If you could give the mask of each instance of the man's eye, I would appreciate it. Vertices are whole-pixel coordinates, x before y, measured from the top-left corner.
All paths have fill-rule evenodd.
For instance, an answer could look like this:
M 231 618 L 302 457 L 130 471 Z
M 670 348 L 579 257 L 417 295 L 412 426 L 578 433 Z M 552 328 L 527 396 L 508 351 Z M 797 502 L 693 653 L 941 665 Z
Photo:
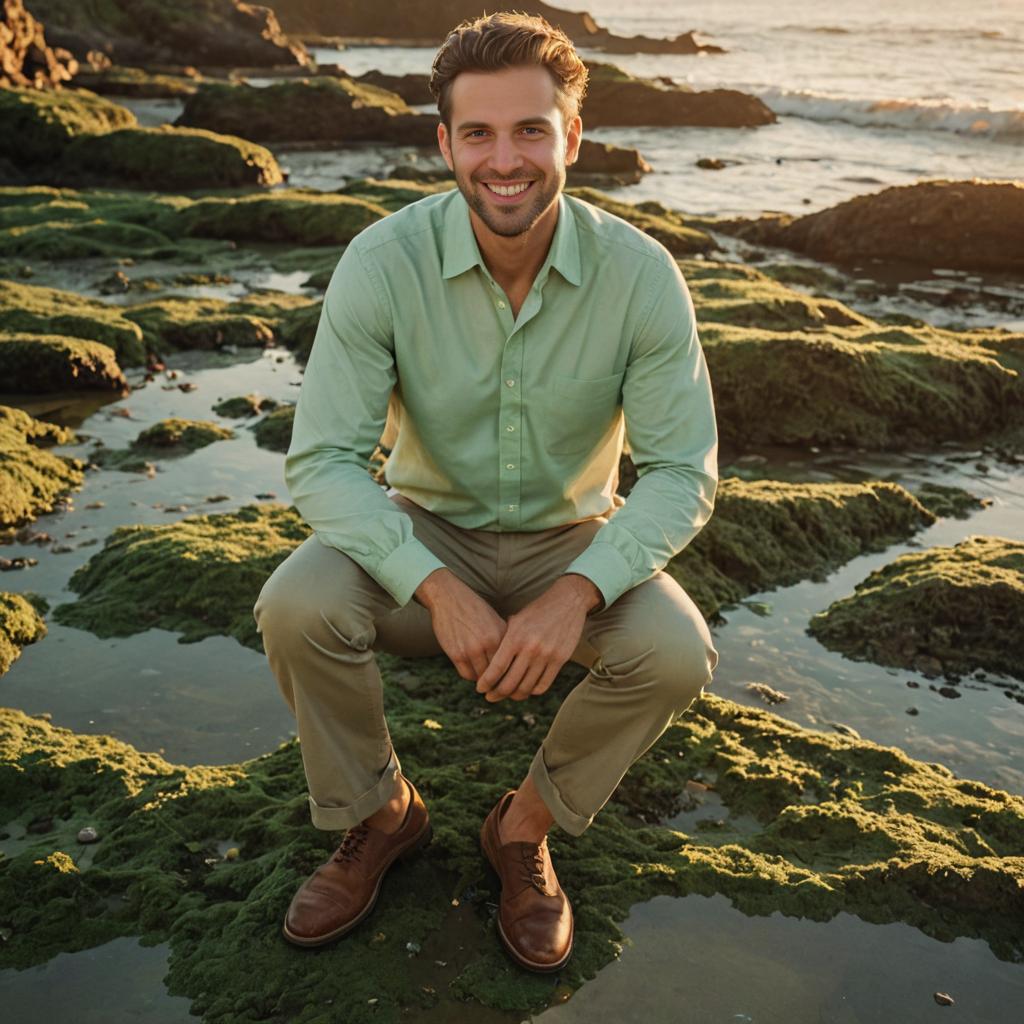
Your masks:
M 468 137 L 479 137 L 485 135 L 486 131 L 482 129 L 477 129 L 479 130 L 474 130 L 469 133 Z
M 523 129 L 524 132 L 530 133 L 541 134 L 541 129 L 536 127 L 528 126 Z

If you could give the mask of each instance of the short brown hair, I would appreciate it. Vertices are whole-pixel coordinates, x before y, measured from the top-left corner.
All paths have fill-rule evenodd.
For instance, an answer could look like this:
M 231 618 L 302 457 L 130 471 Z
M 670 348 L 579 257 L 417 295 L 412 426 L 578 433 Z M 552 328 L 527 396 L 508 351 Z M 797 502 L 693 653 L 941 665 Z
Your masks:
M 577 115 L 586 91 L 588 71 L 569 38 L 561 29 L 553 27 L 542 17 L 516 12 L 501 12 L 464 21 L 450 32 L 434 59 L 429 87 L 436 100 L 442 121 L 450 128 L 450 88 L 457 75 L 465 71 L 491 72 L 517 66 L 532 65 L 545 67 L 555 80 L 559 107 L 566 121 Z

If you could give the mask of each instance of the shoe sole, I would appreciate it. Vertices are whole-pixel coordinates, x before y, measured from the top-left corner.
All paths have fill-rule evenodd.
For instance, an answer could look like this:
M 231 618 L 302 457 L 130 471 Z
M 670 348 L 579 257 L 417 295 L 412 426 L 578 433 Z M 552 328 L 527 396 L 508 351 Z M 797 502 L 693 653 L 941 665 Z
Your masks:
M 428 819 L 427 825 L 408 846 L 402 851 L 382 870 L 371 898 L 363 909 L 357 916 L 333 931 L 322 936 L 312 937 L 297 936 L 289 930 L 286 922 L 282 927 L 282 932 L 287 941 L 295 945 L 307 948 L 321 946 L 340 938 L 351 931 L 369 915 L 376 905 L 384 878 L 397 861 L 409 861 L 428 846 L 432 840 L 432 826 Z
M 497 931 L 504 947 L 511 957 L 521 966 L 533 971 L 544 973 L 552 973 L 561 969 L 569 960 L 573 952 L 574 932 L 574 918 L 571 919 L 571 928 L 567 952 L 559 961 L 552 963 L 540 963 L 529 960 L 518 951 L 508 938 L 504 931 L 501 923 L 500 906 L 496 918 Z M 500 886 L 501 877 L 496 865 L 496 857 L 492 856 L 487 839 L 482 835 L 480 839 L 480 846 L 487 860 L 498 879 Z

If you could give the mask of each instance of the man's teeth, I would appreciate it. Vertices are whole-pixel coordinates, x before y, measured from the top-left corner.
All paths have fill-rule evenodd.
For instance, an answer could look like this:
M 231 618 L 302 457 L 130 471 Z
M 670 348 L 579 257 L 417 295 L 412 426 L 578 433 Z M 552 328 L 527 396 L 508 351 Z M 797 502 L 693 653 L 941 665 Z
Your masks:
M 508 186 L 494 185 L 489 184 L 486 186 L 497 194 L 504 196 L 509 196 L 516 195 L 526 190 L 532 183 L 531 182 L 521 184 Z

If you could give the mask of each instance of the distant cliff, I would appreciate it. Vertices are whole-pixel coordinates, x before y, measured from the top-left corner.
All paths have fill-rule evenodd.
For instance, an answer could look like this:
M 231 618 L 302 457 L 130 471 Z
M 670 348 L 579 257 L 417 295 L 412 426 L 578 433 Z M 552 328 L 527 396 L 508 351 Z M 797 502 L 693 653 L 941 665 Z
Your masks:
M 29 9 L 44 25 L 50 44 L 63 46 L 82 59 L 89 50 L 101 50 L 117 64 L 156 63 L 226 66 L 262 66 L 284 64 L 309 64 L 309 57 L 303 45 L 286 37 L 272 9 L 236 0 L 180 0 L 172 4 L 159 0 L 28 0 Z

